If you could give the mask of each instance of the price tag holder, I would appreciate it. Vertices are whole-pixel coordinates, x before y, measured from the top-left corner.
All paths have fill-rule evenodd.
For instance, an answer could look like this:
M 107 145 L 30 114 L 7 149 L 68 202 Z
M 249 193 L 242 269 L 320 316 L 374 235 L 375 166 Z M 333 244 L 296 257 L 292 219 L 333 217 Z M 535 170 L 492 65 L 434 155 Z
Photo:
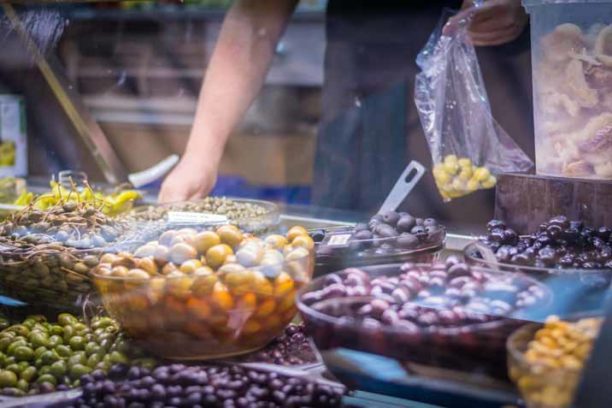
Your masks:
M 167 214 L 168 216 L 167 220 L 169 224 L 182 224 L 205 225 L 210 225 L 225 224 L 229 222 L 226 216 L 222 215 L 208 213 L 192 212 L 169 211 Z
M 327 239 L 325 243 L 327 246 L 334 247 L 344 247 L 348 246 L 349 241 L 353 234 L 349 233 L 339 233 L 341 234 L 336 234 L 330 235 Z

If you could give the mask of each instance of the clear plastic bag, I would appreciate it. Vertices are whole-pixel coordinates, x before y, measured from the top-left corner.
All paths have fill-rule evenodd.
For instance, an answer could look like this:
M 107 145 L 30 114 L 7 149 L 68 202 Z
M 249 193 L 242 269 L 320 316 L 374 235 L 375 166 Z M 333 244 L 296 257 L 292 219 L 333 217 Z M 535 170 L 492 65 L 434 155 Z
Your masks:
M 443 27 L 451 13 L 447 12 L 423 49 L 417 57 L 417 63 L 422 72 L 416 76 L 415 91 L 415 101 L 431 153 L 434 165 L 433 172 L 439 192 L 446 201 L 466 195 L 480 189 L 493 188 L 496 183 L 496 174 L 511 172 L 524 172 L 533 167 L 533 162 L 493 118 L 484 83 L 474 47 L 469 39 L 467 19 L 454 25 L 450 33 L 443 34 Z

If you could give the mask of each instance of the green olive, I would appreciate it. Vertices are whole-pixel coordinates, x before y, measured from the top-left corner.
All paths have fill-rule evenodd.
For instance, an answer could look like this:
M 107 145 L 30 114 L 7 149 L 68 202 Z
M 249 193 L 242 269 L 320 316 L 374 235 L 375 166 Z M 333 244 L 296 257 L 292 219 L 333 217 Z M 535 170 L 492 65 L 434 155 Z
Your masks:
M 44 333 L 36 331 L 30 333 L 29 338 L 31 345 L 36 348 L 41 346 L 48 347 L 49 347 L 49 340 L 48 336 Z
M 38 314 L 40 315 L 30 315 L 26 317 L 26 320 L 30 320 L 35 322 L 38 323 L 46 323 L 47 321 L 46 317 L 42 315 Z
M 79 364 L 75 364 L 70 367 L 70 378 L 74 380 L 75 380 L 86 374 L 90 373 L 92 370 L 91 368 L 85 365 Z
M 34 359 L 34 352 L 30 347 L 26 346 L 21 346 L 14 349 L 13 353 L 14 355 L 18 361 L 26 361 L 26 362 L 31 360 Z
M 87 359 L 87 363 L 86 365 L 91 368 L 95 368 L 103 359 L 103 355 L 98 353 L 95 353 L 90 355 Z
M 11 326 L 4 330 L 9 331 L 11 331 L 15 333 L 20 336 L 27 336 L 30 332 L 29 328 L 25 326 L 20 324 L 16 324 Z
M 77 352 L 68 358 L 68 364 L 69 366 L 78 365 L 85 365 L 87 361 L 87 359 L 84 353 L 82 352 Z
M 73 326 L 65 326 L 63 332 L 63 339 L 66 344 L 70 339 L 71 337 L 75 335 L 75 330 Z
M 66 374 L 67 370 L 66 362 L 62 360 L 59 360 L 52 364 L 50 370 L 50 374 L 52 374 L 55 378 L 59 379 Z
M 20 347 L 27 346 L 27 342 L 24 340 L 17 340 L 10 344 L 7 349 L 7 354 L 14 356 L 15 350 Z
M 1 338 L 0 339 L 0 351 L 4 351 L 7 350 L 8 346 L 13 342 L 13 338 L 11 337 L 3 337 Z
M 78 322 L 72 325 L 76 333 L 81 333 L 89 331 L 89 329 L 85 324 Z
M 85 346 L 85 340 L 83 337 L 79 336 L 73 336 L 69 341 L 69 343 L 70 347 L 74 350 L 84 350 Z
M 48 338 L 48 347 L 53 348 L 57 347 L 59 345 L 63 344 L 63 338 L 58 335 L 53 335 Z
M 31 382 L 36 375 L 37 374 L 37 370 L 34 366 L 30 366 L 20 372 L 20 378 L 28 382 Z
M 52 335 L 64 336 L 64 328 L 58 325 L 52 325 L 48 332 Z
M 55 386 L 57 385 L 57 381 L 55 377 L 52 374 L 48 373 L 46 374 L 41 375 L 37 378 L 36 382 L 40 384 L 45 383 L 49 383 Z
M 41 375 L 50 374 L 51 368 L 51 366 L 49 365 L 44 365 L 44 366 L 38 369 L 39 378 Z
M 233 248 L 237 246 L 243 239 L 243 235 L 241 231 L 237 227 L 233 225 L 223 225 L 216 230 L 217 234 L 223 243 L 228 245 Z
M 40 360 L 46 365 L 52 364 L 54 362 L 60 359 L 60 357 L 56 351 L 52 350 L 48 350 L 41 355 Z
M 61 313 L 58 317 L 57 322 L 62 326 L 67 326 L 72 325 L 78 323 L 78 319 L 74 316 L 68 313 Z
M 41 346 L 37 348 L 36 349 L 34 352 L 34 357 L 35 359 L 39 359 L 43 353 L 47 351 L 47 348 L 42 346 Z
M 17 362 L 14 356 L 6 356 L 4 360 L 4 365 L 7 366 L 11 364 L 15 364 Z
M 98 319 L 97 319 L 93 322 L 91 327 L 95 330 L 101 328 L 109 327 L 110 326 L 114 326 L 114 321 L 110 318 L 106 317 L 102 317 Z
M 17 376 L 13 371 L 5 370 L 0 370 L 0 388 L 11 387 L 15 387 L 17 384 L 17 380 L 18 382 Z
M 124 354 L 117 351 L 114 351 L 110 353 L 110 359 L 111 363 L 115 364 L 119 364 L 120 363 L 125 364 L 129 362 Z
M 27 392 L 29 389 L 29 382 L 23 379 L 19 379 L 17 382 L 16 387 L 22 391 Z
M 21 369 L 18 364 L 14 363 L 12 364 L 10 364 L 5 367 L 6 369 L 7 370 L 12 372 L 18 374 L 20 373 Z
M 212 247 L 207 250 L 206 255 L 206 261 L 208 266 L 215 270 L 221 266 L 225 261 L 228 256 L 233 254 L 232 248 L 225 244 L 220 244 Z
M 66 358 L 68 357 L 72 354 L 72 350 L 68 346 L 64 345 L 57 345 L 59 346 L 55 347 L 55 350 L 59 356 Z
M 97 353 L 101 351 L 101 347 L 96 343 L 92 341 L 92 342 L 87 343 L 87 344 L 85 347 L 85 351 L 87 355 L 91 355 Z

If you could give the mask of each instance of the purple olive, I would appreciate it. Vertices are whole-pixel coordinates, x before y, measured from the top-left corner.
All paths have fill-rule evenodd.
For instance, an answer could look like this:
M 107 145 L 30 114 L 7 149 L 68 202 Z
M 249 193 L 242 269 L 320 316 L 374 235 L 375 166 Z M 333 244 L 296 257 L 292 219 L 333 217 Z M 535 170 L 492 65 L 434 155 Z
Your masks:
M 394 211 L 386 211 L 382 216 L 384 222 L 392 226 L 396 226 L 398 221 L 400 217 L 398 213 Z
M 409 215 L 405 216 L 402 216 L 398 221 L 396 227 L 399 232 L 410 232 L 412 228 L 416 227 L 416 219 L 413 217 Z
M 409 233 L 403 232 L 396 240 L 396 244 L 399 248 L 406 249 L 413 249 L 417 247 L 418 246 L 420 242 L 418 238 L 414 235 Z
M 374 237 L 373 236 L 372 232 L 366 229 L 367 230 L 361 230 L 355 233 L 354 238 L 358 240 L 370 240 Z

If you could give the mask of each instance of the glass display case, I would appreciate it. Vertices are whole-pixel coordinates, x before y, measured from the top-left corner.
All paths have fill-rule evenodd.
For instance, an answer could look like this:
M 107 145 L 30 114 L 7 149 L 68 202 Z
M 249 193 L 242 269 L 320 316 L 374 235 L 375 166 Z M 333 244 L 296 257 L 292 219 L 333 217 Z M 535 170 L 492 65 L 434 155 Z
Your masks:
M 612 186 L 604 174 L 610 133 L 604 119 L 610 92 L 608 33 L 612 19 L 607 1 L 525 2 L 346 0 L 0 1 L 0 323 L 0 405 L 66 407 L 298 407 L 409 406 L 482 407 L 523 406 L 531 408 L 610 407 L 606 386 L 612 347 L 612 214 L 609 208 Z M 580 128 L 593 145 L 572 151 L 571 162 L 560 162 L 572 144 L 555 145 L 556 136 L 598 117 L 598 129 Z M 572 109 L 568 91 L 589 99 L 572 117 L 556 118 L 557 109 Z M 541 65 L 553 61 L 555 75 L 579 75 L 561 87 L 549 87 L 558 77 L 541 75 Z M 566 170 L 583 160 L 598 177 Z M 555 125 L 555 137 L 542 129 Z

